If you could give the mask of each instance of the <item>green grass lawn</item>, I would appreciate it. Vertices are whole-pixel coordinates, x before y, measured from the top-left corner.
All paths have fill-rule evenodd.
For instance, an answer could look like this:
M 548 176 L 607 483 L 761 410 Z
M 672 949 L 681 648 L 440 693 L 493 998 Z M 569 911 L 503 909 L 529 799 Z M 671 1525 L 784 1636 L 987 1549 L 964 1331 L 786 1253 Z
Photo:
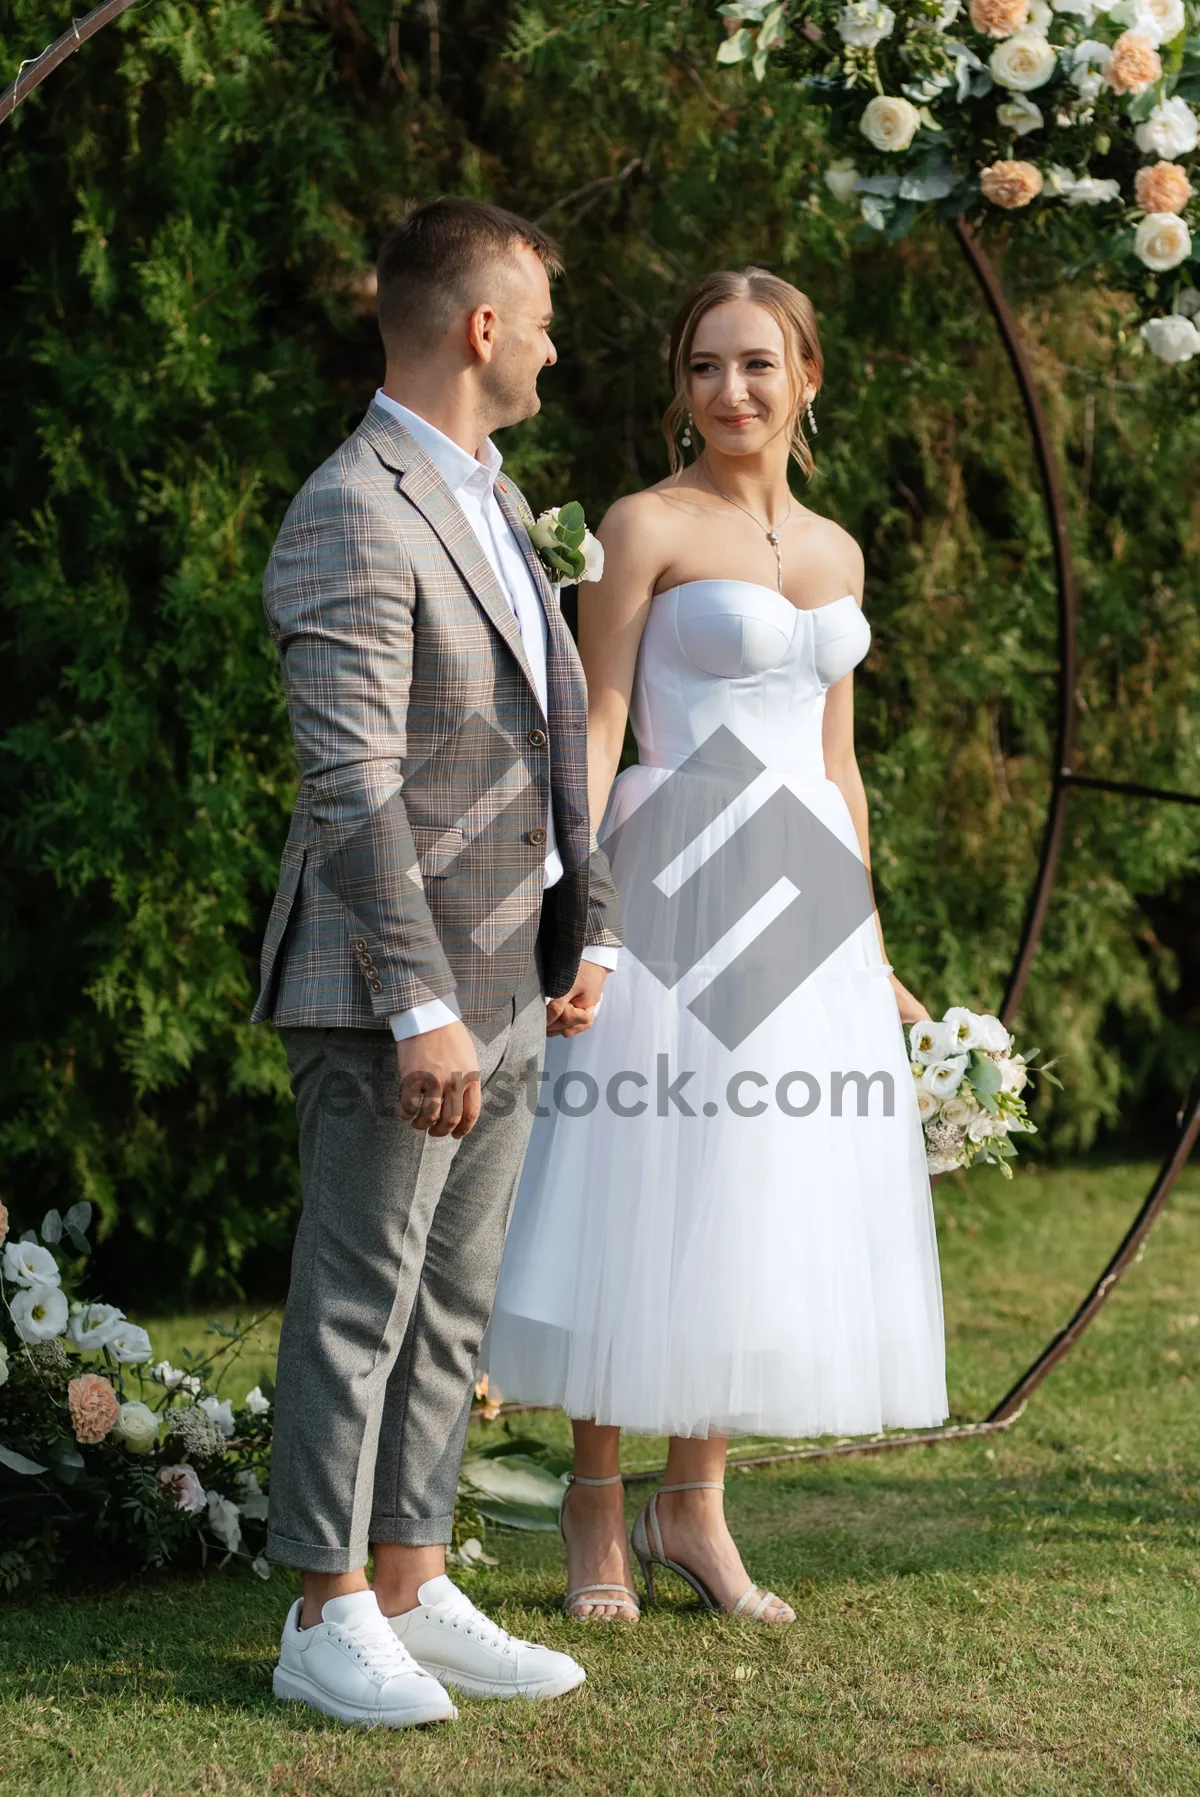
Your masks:
M 126 1797 L 259 1793 L 758 1792 L 1184 1793 L 1200 1791 L 1200 1723 L 1196 1649 L 1200 1631 L 1200 1461 L 1195 1422 L 1200 1383 L 1200 1169 L 1192 1166 L 1138 1263 L 1082 1343 L 1006 1436 L 903 1455 L 767 1469 L 731 1476 L 728 1508 L 752 1573 L 795 1603 L 797 1624 L 777 1631 L 697 1613 L 674 1586 L 671 1605 L 632 1628 L 567 1622 L 558 1612 L 564 1572 L 556 1538 L 492 1531 L 488 1545 L 502 1563 L 471 1578 L 472 1597 L 513 1631 L 570 1649 L 588 1668 L 588 1684 L 556 1704 L 461 1703 L 459 1723 L 425 1731 L 357 1733 L 275 1704 L 269 1687 L 280 1622 L 296 1582 L 278 1569 L 266 1585 L 245 1572 L 147 1582 L 111 1593 L 8 1604 L 0 1620 L 0 1792 Z M 954 1419 L 974 1419 L 998 1397 L 1094 1277 L 1153 1175 L 1149 1166 L 1091 1164 L 1062 1173 L 947 1177 L 937 1185 Z M 159 1355 L 196 1341 L 203 1321 L 145 1319 Z M 271 1327 L 230 1374 L 237 1396 L 270 1365 Z M 516 1426 L 565 1439 L 563 1419 L 538 1414 Z M 653 1464 L 660 1444 L 630 1440 L 629 1464 Z

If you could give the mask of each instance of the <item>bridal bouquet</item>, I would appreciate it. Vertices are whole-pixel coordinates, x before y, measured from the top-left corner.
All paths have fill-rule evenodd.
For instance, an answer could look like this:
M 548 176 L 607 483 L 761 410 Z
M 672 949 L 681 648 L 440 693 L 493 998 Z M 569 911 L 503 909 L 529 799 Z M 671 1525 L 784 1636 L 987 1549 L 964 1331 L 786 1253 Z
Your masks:
M 264 1579 L 267 1500 L 264 1487 L 270 1449 L 270 1398 L 256 1386 L 238 1405 L 218 1395 L 213 1371 L 224 1355 L 232 1359 L 251 1331 L 210 1324 L 222 1344 L 207 1355 L 185 1352 L 181 1370 L 163 1360 L 153 1367 L 151 1338 L 114 1306 L 75 1296 L 89 1247 L 90 1204 L 75 1204 L 63 1218 L 52 1209 L 37 1232 L 9 1240 L 8 1214 L 0 1203 L 0 1496 L 6 1521 L 0 1543 L 0 1590 L 100 1562 L 147 1569 L 194 1557 L 204 1564 L 212 1550 L 245 1559 Z
M 1070 276 L 1093 267 L 1140 296 L 1149 316 L 1140 332 L 1152 353 L 1171 364 L 1200 355 L 1200 304 L 1189 215 L 1196 215 L 1192 182 L 1200 139 L 1200 24 L 1192 0 L 897 0 L 732 0 L 719 6 L 731 33 L 717 54 L 721 63 L 748 60 L 760 80 L 773 53 L 829 116 L 829 138 L 837 153 L 824 178 L 837 203 L 857 207 L 865 236 L 901 237 L 924 210 L 946 217 L 990 209 L 1006 213 L 1048 247 Z
M 1036 1133 L 1036 1126 L 1029 1118 L 1023 1093 L 1034 1071 L 1061 1087 L 1061 1082 L 1049 1072 L 1051 1061 L 1034 1070 L 1030 1064 L 1040 1051 L 1014 1053 L 1012 1036 L 995 1015 L 974 1013 L 965 1007 L 951 1007 L 940 1021 L 919 1022 L 909 1027 L 910 1065 L 915 1082 L 918 1110 L 924 1129 L 929 1172 L 940 1173 L 971 1166 L 979 1159 L 999 1165 L 1006 1179 L 1013 1176 L 1008 1162 L 1017 1156 L 1010 1136 L 1019 1133 Z

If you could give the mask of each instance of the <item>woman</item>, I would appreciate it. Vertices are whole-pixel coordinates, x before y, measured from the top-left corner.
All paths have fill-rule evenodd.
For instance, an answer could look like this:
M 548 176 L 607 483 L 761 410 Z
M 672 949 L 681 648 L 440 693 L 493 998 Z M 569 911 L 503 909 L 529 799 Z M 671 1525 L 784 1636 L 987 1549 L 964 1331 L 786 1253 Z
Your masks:
M 846 1434 L 939 1424 L 947 1416 L 940 1281 L 929 1181 L 903 1026 L 929 1017 L 888 963 L 869 889 L 868 807 L 853 748 L 852 671 L 868 650 L 861 550 L 841 528 L 795 501 L 788 487 L 789 456 L 812 473 L 805 427 L 824 369 L 813 308 L 803 293 L 769 273 L 755 268 L 707 276 L 684 300 L 671 341 L 675 396 L 664 422 L 674 471 L 669 479 L 613 505 L 599 532 L 607 557 L 602 581 L 579 589 L 579 644 L 589 686 L 590 802 L 621 898 L 628 944 L 588 1031 L 547 1041 L 546 1083 L 516 1202 L 484 1357 L 492 1384 L 510 1397 L 563 1406 L 574 1421 L 575 1472 L 563 1516 L 570 1615 L 635 1620 L 619 1472 L 620 1428 L 671 1437 L 664 1485 L 634 1523 L 633 1541 L 652 1602 L 655 1565 L 683 1574 L 706 1605 L 773 1623 L 794 1621 L 792 1608 L 750 1581 L 725 1523 L 721 1491 L 729 1434 Z M 614 780 L 630 716 L 640 759 Z M 704 447 L 685 468 L 676 445 Z

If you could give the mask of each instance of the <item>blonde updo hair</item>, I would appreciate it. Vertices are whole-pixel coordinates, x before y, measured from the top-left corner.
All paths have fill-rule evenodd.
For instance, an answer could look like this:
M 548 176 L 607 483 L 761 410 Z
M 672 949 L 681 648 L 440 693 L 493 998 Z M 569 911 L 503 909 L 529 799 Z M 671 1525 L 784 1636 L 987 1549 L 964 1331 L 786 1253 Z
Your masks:
M 790 283 L 764 269 L 752 265 L 736 271 L 718 271 L 702 278 L 687 294 L 678 311 L 670 335 L 669 364 L 675 392 L 662 421 L 672 472 L 677 474 L 684 466 L 678 440 L 690 409 L 690 357 L 697 328 L 704 315 L 716 307 L 734 300 L 749 300 L 772 313 L 784 337 L 786 365 L 796 403 L 790 431 L 790 451 L 807 477 L 812 475 L 815 462 L 803 427 L 804 405 L 798 400 L 804 389 L 805 363 L 820 389 L 824 367 L 815 311 L 810 299 Z

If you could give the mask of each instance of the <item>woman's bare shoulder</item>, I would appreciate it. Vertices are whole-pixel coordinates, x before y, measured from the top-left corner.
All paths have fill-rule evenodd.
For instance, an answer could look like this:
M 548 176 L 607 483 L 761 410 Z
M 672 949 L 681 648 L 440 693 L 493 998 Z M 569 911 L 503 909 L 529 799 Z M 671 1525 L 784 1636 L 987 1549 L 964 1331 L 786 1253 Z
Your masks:
M 841 579 L 847 579 L 861 605 L 865 568 L 863 550 L 857 541 L 844 527 L 825 515 L 808 510 L 811 549 L 832 572 L 836 570 Z

